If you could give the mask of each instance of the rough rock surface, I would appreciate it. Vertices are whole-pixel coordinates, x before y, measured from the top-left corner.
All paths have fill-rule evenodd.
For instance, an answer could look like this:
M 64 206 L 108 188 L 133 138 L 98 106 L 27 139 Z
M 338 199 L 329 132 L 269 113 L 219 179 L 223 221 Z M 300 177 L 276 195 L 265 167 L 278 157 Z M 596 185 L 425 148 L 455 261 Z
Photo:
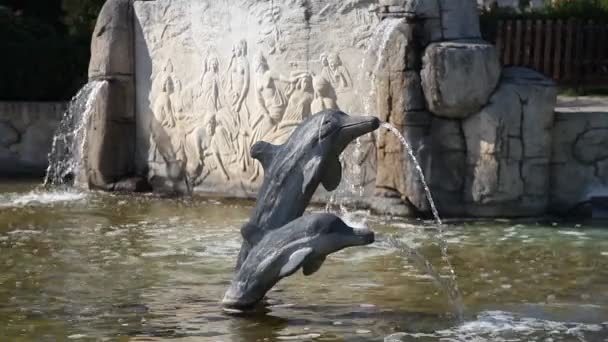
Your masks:
M 463 127 L 467 148 L 467 167 L 464 199 L 466 203 L 468 213 L 477 216 L 524 216 L 543 214 L 547 207 L 549 198 L 549 166 L 551 155 L 551 145 L 553 118 L 553 110 L 556 98 L 556 88 L 552 81 L 531 70 L 522 68 L 506 68 L 500 85 L 490 100 L 490 103 L 479 112 L 464 120 Z
M 132 117 L 132 103 L 133 95 L 128 92 L 130 88 L 129 82 L 114 81 L 104 83 L 100 89 L 95 103 L 95 107 L 88 124 L 85 148 L 87 152 L 82 164 L 86 172 L 78 172 L 80 178 L 76 181 L 81 186 L 95 188 L 106 188 L 108 184 L 112 184 L 129 175 L 133 174 L 133 169 L 135 125 Z
M 0 122 L 0 146 L 7 147 L 19 141 L 19 133 L 10 123 L 4 122 Z
M 133 60 L 133 37 L 133 12 L 132 1 L 128 0 L 108 0 L 104 5 L 98 17 L 96 26 L 93 34 L 93 38 L 91 48 L 91 58 L 89 66 L 89 78 L 104 77 L 110 75 L 132 75 L 134 67 Z
M 430 111 L 439 116 L 451 119 L 464 118 L 471 114 L 476 112 L 487 103 L 499 80 L 501 68 L 495 46 L 482 42 L 443 42 L 429 45 L 426 49 L 423 58 L 422 81 L 425 97 Z
M 585 104 L 576 104 L 575 110 L 565 106 L 559 106 L 556 110 L 555 126 L 553 132 L 553 149 L 551 171 L 551 211 L 566 215 L 581 202 L 587 201 L 593 196 L 608 194 L 608 159 L 606 138 L 608 134 L 608 105 L 604 102 L 603 107 L 592 108 Z
M 109 0 L 104 5 L 97 20 L 91 47 L 92 55 L 89 66 L 89 80 L 106 80 L 95 101 L 95 109 L 88 124 L 85 146 L 86 151 L 76 184 L 82 187 L 108 189 L 116 182 L 134 174 L 136 129 L 135 123 L 134 48 L 133 28 L 135 24 L 133 2 L 129 0 Z
M 460 120 L 451 120 L 434 117 L 431 122 L 430 129 L 430 136 L 431 156 L 429 162 L 427 174 L 427 181 L 439 211 L 445 215 L 454 216 L 461 216 L 464 214 L 462 204 L 462 198 L 464 187 L 464 183 L 466 168 L 466 145 L 461 126 Z
M 481 37 L 479 23 L 477 4 L 475 0 L 421 0 L 417 1 L 403 0 L 405 12 L 413 12 L 421 20 L 423 31 L 423 45 L 433 42 L 441 41 L 465 39 L 476 39 Z

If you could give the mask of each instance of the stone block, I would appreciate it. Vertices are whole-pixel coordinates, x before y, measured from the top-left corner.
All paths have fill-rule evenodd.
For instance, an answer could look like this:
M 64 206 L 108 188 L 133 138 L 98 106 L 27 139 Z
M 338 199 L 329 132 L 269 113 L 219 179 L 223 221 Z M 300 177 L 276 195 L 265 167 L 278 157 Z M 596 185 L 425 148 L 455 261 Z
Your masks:
M 19 133 L 10 123 L 6 122 L 0 122 L 0 146 L 7 147 L 11 146 L 19 141 Z
M 430 111 L 439 116 L 451 119 L 465 118 L 471 114 L 476 112 L 487 103 L 499 80 L 501 68 L 495 46 L 482 42 L 443 42 L 429 45 L 426 49 L 423 58 L 422 81 L 424 94 Z
M 433 42 L 451 40 L 476 39 L 481 37 L 477 4 L 475 0 L 403 0 L 403 8 L 408 12 L 413 12 L 417 18 L 422 24 L 423 45 Z
M 573 150 L 574 158 L 578 161 L 584 164 L 591 164 L 608 159 L 608 128 L 591 128 L 578 135 L 574 143 Z
M 89 78 L 92 79 L 106 76 L 127 75 L 132 75 L 134 70 L 133 47 L 133 8 L 130 0 L 108 0 L 104 5 L 98 17 L 94 31 L 91 46 L 91 58 L 89 66 Z
M 85 156 L 82 163 L 83 168 L 78 174 L 77 185 L 87 188 L 97 188 L 106 189 L 109 185 L 133 174 L 135 143 L 135 123 L 133 116 L 132 97 L 125 95 L 125 91 L 133 86 L 127 81 L 123 82 L 115 80 L 113 81 L 105 81 L 98 93 L 98 97 L 94 101 L 94 109 L 87 127 L 87 133 L 85 145 Z
M 21 162 L 32 167 L 40 169 L 45 169 L 48 165 L 48 155 L 51 148 L 55 130 L 59 124 L 55 121 L 38 120 L 29 126 L 22 136 L 19 146 L 18 151 L 19 158 Z
M 487 106 L 463 121 L 463 127 L 467 148 L 467 173 L 464 198 L 468 205 L 468 213 L 474 215 L 483 215 L 487 213 L 511 216 L 534 215 L 543 213 L 548 204 L 550 188 L 550 171 L 549 164 L 552 149 L 553 109 L 555 105 L 556 92 L 554 83 L 532 70 L 517 68 L 509 68 L 504 71 L 502 80 Z M 525 197 L 526 204 L 518 203 Z

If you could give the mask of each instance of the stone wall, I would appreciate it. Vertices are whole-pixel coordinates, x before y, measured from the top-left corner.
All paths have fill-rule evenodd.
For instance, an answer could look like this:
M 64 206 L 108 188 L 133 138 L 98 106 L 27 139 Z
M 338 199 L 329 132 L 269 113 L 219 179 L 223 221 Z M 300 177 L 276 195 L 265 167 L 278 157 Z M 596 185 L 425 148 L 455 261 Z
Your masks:
M 322 109 L 340 109 L 352 114 L 366 114 L 365 100 L 370 92 L 370 74 L 361 68 L 369 40 L 378 24 L 377 0 L 347 1 L 332 0 L 280 1 L 238 0 L 234 1 L 158 0 L 134 2 L 134 19 L 137 140 L 136 172 L 145 175 L 157 191 L 179 191 L 185 183 L 199 191 L 251 196 L 262 182 L 261 165 L 250 157 L 249 151 L 254 142 L 262 140 L 276 144 L 282 144 L 299 123 Z M 373 189 L 375 153 L 372 138 L 362 138 L 358 174 L 368 175 L 358 185 Z
M 51 148 L 54 133 L 58 126 L 63 114 L 67 108 L 67 103 L 61 102 L 48 103 L 44 102 L 0 102 L 0 176 L 38 176 L 43 175 L 48 165 L 48 154 Z
M 551 210 L 557 213 L 565 213 L 572 209 L 578 204 L 589 200 L 593 196 L 608 196 L 608 98 L 561 98 L 556 109 L 555 125 L 553 129 L 553 151 L 551 169 Z
M 135 175 L 147 180 L 157 192 L 193 190 L 230 196 L 253 196 L 263 179 L 260 164 L 251 158 L 249 149 L 258 140 L 281 145 L 302 121 L 323 109 L 341 109 L 347 113 L 374 115 L 396 127 L 408 139 L 441 212 L 448 216 L 521 216 L 542 215 L 550 208 L 567 207 L 606 185 L 606 134 L 603 116 L 554 114 L 556 91 L 553 81 L 527 68 L 501 68 L 495 47 L 481 39 L 476 0 L 274 0 L 199 1 L 195 0 L 107 0 L 98 20 L 93 41 L 89 79 L 110 81 L 100 93 L 100 105 L 89 126 L 85 183 L 92 187 L 112 189 L 111 184 Z M 382 213 L 409 214 L 429 214 L 430 208 L 417 169 L 398 138 L 382 130 L 362 138 L 344 153 L 344 178 L 336 196 L 360 198 Z

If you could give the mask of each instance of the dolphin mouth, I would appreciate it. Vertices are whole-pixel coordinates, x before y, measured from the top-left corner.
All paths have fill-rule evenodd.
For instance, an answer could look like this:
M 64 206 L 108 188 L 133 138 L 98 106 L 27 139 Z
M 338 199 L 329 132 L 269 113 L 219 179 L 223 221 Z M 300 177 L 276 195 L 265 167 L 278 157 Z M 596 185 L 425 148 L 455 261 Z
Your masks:
M 342 150 L 355 139 L 363 135 L 374 131 L 380 127 L 380 121 L 378 118 L 370 116 L 348 116 L 345 120 L 344 124 L 339 127 L 338 130 L 339 138 L 338 145 Z
M 359 228 L 353 228 L 353 234 L 357 239 L 361 240 L 362 244 L 367 245 L 367 244 L 371 244 L 375 242 L 375 234 L 373 231 L 366 227 L 361 227 Z

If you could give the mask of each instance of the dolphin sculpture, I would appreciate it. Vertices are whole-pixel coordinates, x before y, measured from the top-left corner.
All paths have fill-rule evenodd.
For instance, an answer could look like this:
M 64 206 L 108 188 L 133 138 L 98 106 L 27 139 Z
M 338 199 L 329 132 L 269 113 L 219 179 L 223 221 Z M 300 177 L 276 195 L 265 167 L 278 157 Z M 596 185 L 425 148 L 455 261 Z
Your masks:
M 342 172 L 339 156 L 349 143 L 358 137 L 371 132 L 379 127 L 380 123 L 378 118 L 370 116 L 350 116 L 338 110 L 325 110 L 308 118 L 294 131 L 286 143 L 279 146 L 264 142 L 256 142 L 251 149 L 251 156 L 260 162 L 264 170 L 264 179 L 258 194 L 256 204 L 249 221 L 241 229 L 243 240 L 236 267 L 237 272 L 246 259 L 252 247 L 262 240 L 267 233 L 282 226 L 299 217 L 303 214 L 319 184 L 323 184 L 324 188 L 329 191 L 335 190 L 341 181 Z
M 292 275 L 302 267 L 305 276 L 313 274 L 320 268 L 327 255 L 348 247 L 366 245 L 374 242 L 374 233 L 366 228 L 353 228 L 344 223 L 339 217 L 328 213 L 322 213 L 303 216 L 285 225 L 266 234 L 250 251 L 248 257 L 237 272 L 231 284 L 222 301 L 223 306 L 228 309 L 246 310 L 258 303 L 273 286 L 283 278 Z

